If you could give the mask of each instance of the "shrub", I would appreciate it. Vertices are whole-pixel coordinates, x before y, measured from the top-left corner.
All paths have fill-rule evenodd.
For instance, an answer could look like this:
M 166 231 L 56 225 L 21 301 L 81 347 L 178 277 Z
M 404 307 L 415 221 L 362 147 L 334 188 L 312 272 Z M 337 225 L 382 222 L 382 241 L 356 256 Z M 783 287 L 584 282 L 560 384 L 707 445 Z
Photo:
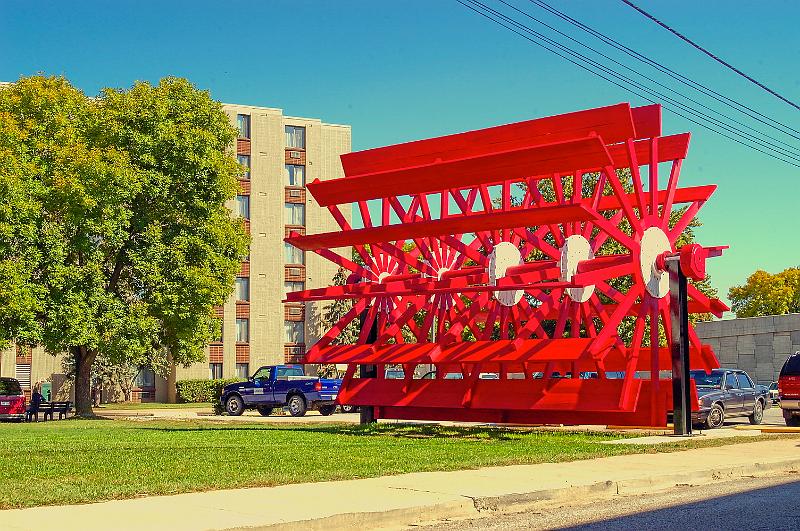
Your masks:
M 222 388 L 226 385 L 240 381 L 239 379 L 188 379 L 176 382 L 177 398 L 177 402 L 184 403 L 211 402 L 213 404 L 219 401 Z

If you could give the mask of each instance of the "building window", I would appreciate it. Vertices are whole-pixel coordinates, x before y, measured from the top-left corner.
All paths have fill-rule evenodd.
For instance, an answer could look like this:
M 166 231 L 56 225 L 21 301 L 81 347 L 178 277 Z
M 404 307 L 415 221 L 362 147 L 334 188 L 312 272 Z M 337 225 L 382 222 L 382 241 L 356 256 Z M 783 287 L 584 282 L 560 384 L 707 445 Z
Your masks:
M 243 178 L 246 180 L 250 180 L 251 172 L 251 155 L 241 155 L 241 154 L 236 156 L 239 164 L 245 167 L 245 172 Z
M 239 134 L 239 138 L 250 139 L 250 115 L 238 114 L 237 117 L 237 125 Z
M 236 341 L 241 343 L 245 343 L 249 342 L 249 319 L 245 318 L 236 318 Z
M 247 277 L 237 277 L 235 283 L 236 301 L 250 301 L 249 278 Z
M 285 264 L 302 265 L 304 264 L 304 252 L 297 248 L 287 242 L 284 242 Z
M 222 379 L 223 375 L 222 374 L 222 363 L 209 363 L 209 375 L 210 379 Z
M 299 165 L 285 165 L 285 186 L 296 187 L 305 187 L 305 166 Z
M 19 382 L 20 386 L 24 389 L 31 389 L 31 364 L 16 363 L 15 377 Z
M 292 225 L 301 226 L 305 225 L 305 204 L 288 203 L 284 203 L 285 221 L 285 225 Z
M 237 378 L 244 380 L 248 379 L 250 375 L 249 374 L 249 363 L 236 363 L 236 374 Z
M 141 368 L 135 380 L 134 387 L 139 388 L 146 388 L 155 386 L 155 374 L 153 370 L 146 368 Z
M 304 291 L 304 282 L 300 281 L 285 281 L 284 284 L 284 299 L 287 293 L 298 291 Z
M 300 321 L 284 321 L 285 331 L 285 343 L 304 344 L 304 322 Z
M 244 195 L 236 195 L 236 214 L 240 217 L 246 219 L 250 219 L 250 196 Z
M 286 148 L 305 149 L 305 127 L 289 126 L 285 126 L 286 144 Z

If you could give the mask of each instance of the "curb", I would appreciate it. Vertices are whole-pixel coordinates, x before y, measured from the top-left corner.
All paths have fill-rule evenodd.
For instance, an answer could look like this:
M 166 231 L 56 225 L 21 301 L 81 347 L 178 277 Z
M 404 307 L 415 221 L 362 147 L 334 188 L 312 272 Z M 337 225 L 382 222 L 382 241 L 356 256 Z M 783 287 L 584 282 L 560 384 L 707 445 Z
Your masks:
M 759 431 L 762 433 L 800 433 L 800 427 L 781 426 L 747 425 L 741 425 L 737 426 L 734 426 L 733 429 L 743 431 Z
M 632 495 L 667 489 L 675 486 L 707 484 L 716 481 L 781 472 L 800 472 L 800 457 L 778 461 L 726 468 L 712 468 L 674 473 L 665 475 L 602 481 L 590 484 L 540 490 L 522 493 L 513 493 L 492 497 L 472 497 L 464 496 L 457 500 L 428 505 L 395 509 L 383 512 L 359 512 L 343 513 L 320 518 L 245 528 L 251 530 L 285 529 L 287 525 L 297 525 L 312 530 L 380 528 L 400 528 L 452 518 L 468 519 L 489 516 L 494 513 L 514 513 L 555 503 L 568 503 L 575 500 L 603 499 L 622 494 Z M 229 530 L 246 529 L 239 527 L 234 527 Z
M 600 482 L 588 485 L 546 490 L 488 498 L 475 499 L 477 512 L 484 511 L 519 512 L 546 502 L 563 502 L 578 499 L 584 500 L 593 498 L 598 499 L 621 494 L 634 495 L 665 489 L 681 485 L 695 485 L 749 476 L 762 475 L 774 472 L 800 472 L 800 457 L 775 462 L 755 463 L 751 465 L 690 471 L 644 478 L 634 478 Z

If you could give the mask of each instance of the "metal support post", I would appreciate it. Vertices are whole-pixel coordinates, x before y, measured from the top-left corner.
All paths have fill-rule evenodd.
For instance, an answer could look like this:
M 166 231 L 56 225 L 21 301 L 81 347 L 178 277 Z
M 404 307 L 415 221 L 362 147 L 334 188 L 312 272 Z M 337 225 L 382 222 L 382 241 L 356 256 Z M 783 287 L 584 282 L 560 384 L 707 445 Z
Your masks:
M 365 424 L 376 423 L 374 406 L 360 406 L 360 424 Z M 361 365 L 360 370 L 360 378 L 378 378 L 377 365 Z M 367 345 L 373 343 L 378 339 L 378 328 L 377 319 L 375 319 L 366 340 Z M 369 308 L 361 314 L 361 325 L 363 328 Z
M 673 401 L 673 417 L 674 435 L 692 435 L 692 413 L 691 409 L 689 348 L 688 329 L 688 309 L 687 278 L 681 268 L 679 257 L 667 258 L 666 264 L 669 275 L 670 284 L 671 348 Z

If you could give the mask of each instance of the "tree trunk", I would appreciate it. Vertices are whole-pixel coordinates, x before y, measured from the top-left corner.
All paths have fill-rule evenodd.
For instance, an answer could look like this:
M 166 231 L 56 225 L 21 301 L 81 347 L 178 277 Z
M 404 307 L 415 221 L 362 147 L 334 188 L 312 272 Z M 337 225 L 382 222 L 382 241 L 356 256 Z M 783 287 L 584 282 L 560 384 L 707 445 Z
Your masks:
M 96 357 L 97 353 L 88 349 L 84 346 L 72 347 L 75 360 L 75 415 L 81 417 L 94 417 L 92 406 L 91 368 Z

